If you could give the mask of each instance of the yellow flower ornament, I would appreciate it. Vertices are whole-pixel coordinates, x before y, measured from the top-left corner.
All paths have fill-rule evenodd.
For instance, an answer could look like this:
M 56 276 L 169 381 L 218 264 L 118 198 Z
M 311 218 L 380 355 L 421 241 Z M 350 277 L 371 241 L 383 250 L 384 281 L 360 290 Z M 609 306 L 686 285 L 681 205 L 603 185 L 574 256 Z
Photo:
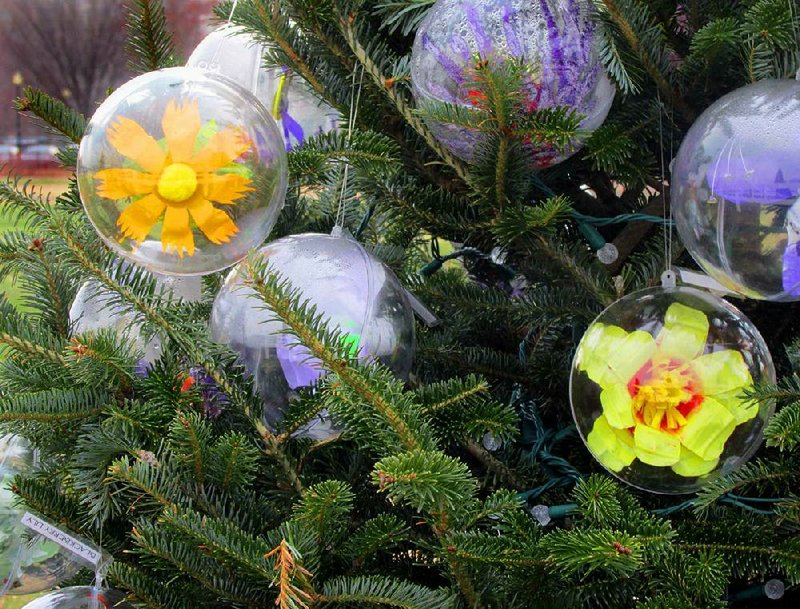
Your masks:
M 720 325 L 719 320 L 712 315 L 681 302 L 672 302 L 658 324 L 644 324 L 645 329 L 661 327 L 653 333 L 641 329 L 627 331 L 618 325 L 597 321 L 587 330 L 576 355 L 573 375 L 584 375 L 595 388 L 589 392 L 599 398 L 579 397 L 574 376 L 572 388 L 573 409 L 589 449 L 602 465 L 616 474 L 638 462 L 657 468 L 667 468 L 678 478 L 694 478 L 704 476 L 717 469 L 727 443 L 735 431 L 759 415 L 759 405 L 743 394 L 755 384 L 750 369 L 740 349 L 728 348 L 709 339 L 710 318 Z M 594 421 L 583 421 L 576 400 L 593 399 Z M 758 346 L 764 344 L 756 333 Z
M 138 242 L 144 241 L 158 222 L 162 221 L 161 240 L 163 250 L 193 256 L 195 251 L 193 226 L 197 227 L 212 244 L 226 243 L 240 230 L 223 207 L 232 206 L 252 188 L 250 180 L 239 173 L 221 172 L 248 151 L 251 144 L 241 130 L 229 127 L 216 132 L 203 144 L 197 145 L 202 126 L 197 101 L 178 102 L 172 101 L 166 107 L 161 124 L 164 135 L 163 145 L 134 120 L 124 117 L 118 118 L 108 131 L 108 142 L 136 168 L 126 167 L 104 169 L 95 174 L 100 183 L 97 194 L 111 200 L 129 202 L 116 221 L 122 235 Z
M 178 275 L 201 275 L 216 272 L 236 264 L 268 238 L 284 202 L 287 183 L 287 164 L 283 138 L 268 110 L 247 90 L 225 78 L 195 68 L 177 67 L 146 73 L 121 86 L 102 103 L 89 121 L 78 151 L 78 187 L 86 213 L 106 245 L 131 262 L 158 273 Z

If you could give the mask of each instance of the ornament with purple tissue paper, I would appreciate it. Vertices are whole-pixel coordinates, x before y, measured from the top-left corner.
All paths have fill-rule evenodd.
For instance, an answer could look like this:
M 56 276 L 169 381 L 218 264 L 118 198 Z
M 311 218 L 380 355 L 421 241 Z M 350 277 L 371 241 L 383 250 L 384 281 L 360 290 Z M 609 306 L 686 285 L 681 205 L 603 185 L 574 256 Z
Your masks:
M 286 68 L 268 68 L 263 66 L 263 58 L 268 49 L 242 27 L 224 24 L 207 35 L 198 45 L 189 58 L 186 65 L 216 73 L 233 80 L 252 93 L 272 114 L 282 132 L 287 152 L 302 146 L 308 138 L 337 130 L 341 116 L 334 108 L 319 100 L 302 78 L 293 74 Z
M 273 272 L 277 272 L 317 308 L 317 313 L 327 319 L 329 329 L 338 331 L 352 358 L 364 362 L 375 360 L 387 366 L 400 378 L 406 378 L 410 372 L 414 350 L 414 319 L 412 309 L 403 287 L 389 268 L 369 253 L 356 241 L 349 237 L 318 234 L 305 234 L 286 237 L 270 243 L 259 251 Z M 241 362 L 251 374 L 264 404 L 264 419 L 273 428 L 279 425 L 290 402 L 298 396 L 297 390 L 314 385 L 326 374 L 321 364 L 262 302 L 245 283 L 244 270 L 240 267 L 231 272 L 214 302 L 210 323 L 211 337 L 219 343 L 228 345 L 239 354 Z M 342 433 L 324 413 L 296 435 L 325 441 Z
M 418 29 L 413 51 L 411 71 L 414 96 L 422 110 L 430 102 L 448 103 L 468 108 L 474 107 L 481 98 L 481 92 L 472 89 L 478 61 L 486 61 L 499 67 L 510 61 L 521 62 L 524 67 L 524 112 L 564 106 L 584 116 L 580 128 L 587 134 L 603 124 L 613 102 L 615 90 L 605 73 L 599 60 L 599 33 L 594 24 L 591 3 L 585 0 L 439 0 L 429 12 Z M 484 138 L 477 130 L 428 120 L 428 125 L 438 140 L 459 157 L 467 161 L 473 161 L 476 147 Z M 527 143 L 535 166 L 541 169 L 555 164 L 574 154 L 583 145 L 577 139 L 567 150 L 558 150 L 553 145 Z
M 682 241 L 702 269 L 727 289 L 747 297 L 773 301 L 800 301 L 800 252 L 798 248 L 800 217 L 797 202 L 800 198 L 800 157 L 797 152 L 800 141 L 800 82 L 788 80 L 765 80 L 737 89 L 718 100 L 699 117 L 687 134 L 675 160 L 670 183 L 673 214 Z

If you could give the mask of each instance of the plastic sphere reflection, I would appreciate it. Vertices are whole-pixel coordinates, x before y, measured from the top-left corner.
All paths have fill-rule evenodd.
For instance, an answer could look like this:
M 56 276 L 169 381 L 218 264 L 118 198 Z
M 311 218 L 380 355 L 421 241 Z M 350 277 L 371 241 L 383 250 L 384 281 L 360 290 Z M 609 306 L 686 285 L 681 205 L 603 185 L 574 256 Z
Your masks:
M 390 269 L 371 255 L 357 242 L 349 238 L 318 234 L 303 234 L 284 238 L 268 244 L 260 252 L 269 262 L 271 269 L 278 272 L 317 307 L 317 312 L 329 319 L 330 328 L 339 328 L 354 357 L 365 361 L 373 358 L 388 366 L 399 378 L 406 378 L 410 372 L 414 350 L 414 322 L 412 310 L 402 287 Z M 281 331 L 285 326 L 254 297 L 251 289 L 244 287 L 242 274 L 234 269 L 216 298 L 211 317 L 211 334 L 215 341 L 229 345 L 240 354 L 241 360 L 253 377 L 265 405 L 265 419 L 273 427 L 282 420 L 284 409 L 298 388 L 309 386 L 325 374 L 319 361 L 311 357 L 306 349 L 298 344 L 294 337 Z M 325 439 L 339 434 L 325 413 L 301 433 L 315 439 Z
M 744 394 L 758 382 L 775 382 L 775 372 L 770 354 L 755 326 L 732 305 L 708 293 L 681 287 L 643 290 L 627 296 L 611 305 L 592 323 L 582 339 L 574 359 L 570 385 L 570 397 L 577 428 L 593 455 L 603 466 L 627 483 L 658 493 L 692 493 L 717 476 L 730 473 L 752 456 L 762 440 L 763 430 L 773 405 L 748 400 Z

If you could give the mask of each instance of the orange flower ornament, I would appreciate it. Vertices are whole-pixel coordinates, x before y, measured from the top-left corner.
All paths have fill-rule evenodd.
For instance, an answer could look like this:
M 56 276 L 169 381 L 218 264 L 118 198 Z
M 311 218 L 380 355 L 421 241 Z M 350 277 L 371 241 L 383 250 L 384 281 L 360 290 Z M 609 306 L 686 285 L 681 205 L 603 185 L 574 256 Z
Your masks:
M 753 386 L 753 379 L 741 352 L 732 348 L 706 351 L 710 320 L 704 312 L 675 301 L 667 310 L 660 331 L 654 336 L 643 330 L 628 332 L 619 326 L 596 322 L 587 331 L 576 355 L 576 371 L 585 373 L 600 389 L 601 414 L 595 420 L 585 440 L 593 455 L 610 471 L 619 472 L 637 460 L 650 466 L 669 469 L 680 477 L 698 477 L 710 473 L 717 467 L 727 442 L 737 427 L 753 419 L 759 412 L 759 406 L 745 397 L 744 392 Z
M 226 243 L 240 230 L 228 212 L 246 193 L 253 190 L 250 179 L 236 170 L 236 161 L 251 148 L 251 143 L 242 130 L 231 127 L 218 130 L 206 136 L 196 101 L 179 102 L 172 100 L 167 105 L 161 121 L 164 138 L 160 142 L 134 120 L 120 116 L 110 126 L 107 133 L 108 142 L 131 166 L 105 169 L 96 172 L 95 177 L 99 182 L 97 192 L 101 197 L 126 204 L 116 222 L 121 236 L 142 243 L 160 222 L 160 237 L 163 251 L 174 253 L 181 257 L 195 254 L 194 228 L 198 229 L 214 245 Z

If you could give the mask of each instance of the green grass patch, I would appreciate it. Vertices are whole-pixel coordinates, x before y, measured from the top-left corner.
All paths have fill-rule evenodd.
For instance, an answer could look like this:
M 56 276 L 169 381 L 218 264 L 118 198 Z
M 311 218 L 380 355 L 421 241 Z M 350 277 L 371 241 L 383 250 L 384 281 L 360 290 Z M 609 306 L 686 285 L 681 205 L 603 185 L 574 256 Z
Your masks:
M 17 304 L 19 300 L 19 291 L 15 281 L 13 277 L 4 277 L 0 282 L 0 292 L 13 304 Z M 1 234 L 8 230 L 16 228 L 17 224 L 6 215 L 3 211 L 2 205 L 0 202 L 0 234 Z

